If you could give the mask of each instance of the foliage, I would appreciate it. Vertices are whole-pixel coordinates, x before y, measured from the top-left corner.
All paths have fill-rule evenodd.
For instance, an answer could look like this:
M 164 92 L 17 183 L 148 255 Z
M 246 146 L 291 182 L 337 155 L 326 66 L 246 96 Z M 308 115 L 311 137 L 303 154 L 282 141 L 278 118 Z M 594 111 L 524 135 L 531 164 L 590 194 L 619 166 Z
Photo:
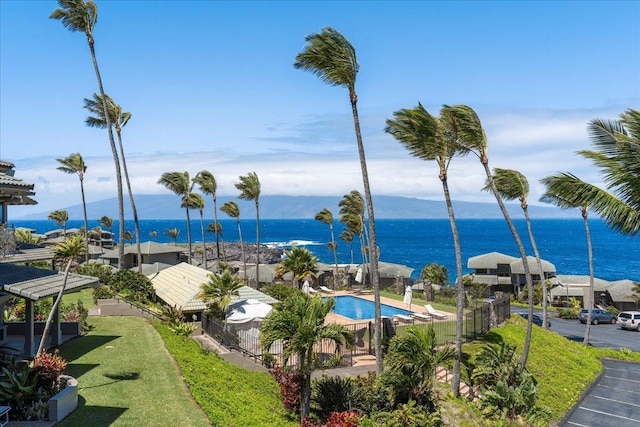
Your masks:
M 541 284 L 536 284 L 538 285 L 534 285 L 533 294 L 533 301 L 534 305 L 541 305 L 543 298 L 543 288 Z M 521 303 L 527 303 L 528 299 L 528 288 L 524 287 L 522 291 L 517 295 L 517 301 Z
M 106 285 L 101 285 L 98 287 L 93 289 L 92 293 L 93 295 L 93 300 L 95 304 L 100 299 L 109 299 L 113 298 L 116 294 L 115 290 L 114 290 L 110 287 Z
M 566 319 L 577 319 L 581 308 L 581 302 L 574 297 L 571 297 L 569 301 L 569 306 L 571 307 L 559 310 L 559 317 Z
M 268 295 L 280 301 L 283 301 L 288 298 L 292 295 L 300 292 L 299 290 L 287 285 L 280 283 L 273 283 L 263 288 L 262 291 Z
M 373 372 L 368 372 L 366 376 L 358 376 L 353 378 L 354 388 L 352 396 L 352 408 L 364 413 L 370 413 L 392 409 L 391 403 L 388 397 L 388 390 L 385 388 L 380 380 L 380 376 Z
M 343 412 L 351 409 L 351 405 L 355 388 L 351 378 L 344 378 L 337 376 L 328 376 L 324 375 L 320 378 L 312 381 L 311 409 L 313 414 L 322 420 L 326 420 L 332 412 Z
M 289 250 L 285 250 L 284 253 L 285 257 L 279 264 L 276 270 L 276 277 L 281 278 L 285 273 L 293 273 L 293 284 L 299 288 L 301 287 L 303 281 L 309 277 L 309 276 L 318 272 L 318 259 L 306 248 L 294 246 Z
M 185 318 L 182 309 L 175 306 L 163 305 L 161 308 L 161 314 L 162 322 L 172 331 L 177 335 L 186 336 L 190 336 L 195 330 L 197 328 L 195 324 L 189 323 L 185 323 Z
M 136 271 L 130 270 L 119 270 L 110 278 L 108 286 L 125 297 L 125 299 L 141 303 L 145 303 L 152 302 L 155 298 L 155 292 L 151 283 L 147 277 Z
M 67 303 L 61 302 L 60 313 L 63 320 L 69 322 L 78 322 L 83 330 L 85 331 L 89 329 L 89 326 L 87 321 L 88 315 L 88 310 L 84 306 L 84 302 L 80 299 L 75 303 Z
M 33 400 L 37 399 L 39 376 L 35 374 L 28 364 L 22 362 L 22 366 L 11 369 L 4 367 L 1 368 L 3 378 L 0 382 L 0 402 L 12 407 L 11 418 L 17 420 L 24 419 L 24 411 L 30 405 Z
M 54 395 L 63 388 L 63 384 L 60 383 L 60 376 L 66 372 L 67 361 L 59 355 L 59 350 L 55 349 L 54 353 L 49 353 L 45 351 L 33 359 L 32 367 L 33 373 L 39 376 L 38 386 L 44 388 L 52 395 Z
M 279 366 L 277 366 L 268 371 L 279 385 L 283 404 L 286 410 L 294 413 L 300 409 L 302 377 L 300 371 L 285 369 Z
M 420 279 L 428 281 L 433 284 L 444 286 L 448 284 L 448 273 L 447 268 L 443 265 L 432 263 L 425 266 L 422 270 L 420 275 Z
M 209 282 L 202 284 L 199 296 L 208 306 L 210 313 L 220 319 L 224 319 L 226 311 L 229 306 L 231 301 L 231 297 L 239 295 L 239 289 L 243 286 L 241 281 L 237 275 L 229 270 L 225 269 L 222 273 L 213 273 L 209 275 Z
M 92 263 L 87 263 L 89 264 L 84 264 L 78 267 L 77 272 L 79 274 L 85 275 L 98 278 L 101 285 L 106 285 L 109 281 L 112 275 L 113 275 L 111 267 L 102 264 Z
M 359 425 L 362 427 L 373 427 L 384 426 L 393 427 L 397 426 L 410 427 L 436 427 L 444 425 L 438 412 L 431 411 L 427 408 L 420 406 L 413 400 L 401 405 L 396 409 L 390 412 L 382 412 L 371 415 L 368 419 L 363 420 Z

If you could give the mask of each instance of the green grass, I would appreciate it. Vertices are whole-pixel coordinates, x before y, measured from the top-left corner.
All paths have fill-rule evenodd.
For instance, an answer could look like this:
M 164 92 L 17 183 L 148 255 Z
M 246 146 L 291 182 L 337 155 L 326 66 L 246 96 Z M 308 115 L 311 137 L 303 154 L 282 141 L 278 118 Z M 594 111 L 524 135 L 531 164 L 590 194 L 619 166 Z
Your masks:
M 72 303 L 77 304 L 78 300 L 81 300 L 85 308 L 87 309 L 95 307 L 96 305 L 93 300 L 93 288 L 88 288 L 80 291 L 66 294 L 64 294 L 62 300 L 62 304 L 65 305 Z
M 206 426 L 211 425 L 207 417 L 190 396 L 172 359 L 164 346 L 161 338 L 147 320 L 140 318 L 124 317 L 96 318 L 89 319 L 94 328 L 88 335 L 64 344 L 60 353 L 69 363 L 66 371 L 79 380 L 79 408 L 59 425 L 65 427 L 93 425 L 98 426 L 159 426 L 163 425 L 180 426 Z

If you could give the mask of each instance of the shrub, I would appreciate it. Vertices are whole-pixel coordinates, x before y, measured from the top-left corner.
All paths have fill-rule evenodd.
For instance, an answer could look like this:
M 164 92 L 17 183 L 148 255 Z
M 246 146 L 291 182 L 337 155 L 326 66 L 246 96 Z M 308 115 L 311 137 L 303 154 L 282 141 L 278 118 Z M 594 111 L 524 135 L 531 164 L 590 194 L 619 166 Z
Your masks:
M 313 413 L 322 420 L 326 419 L 331 413 L 348 411 L 351 407 L 352 398 L 354 391 L 354 386 L 353 381 L 349 378 L 345 378 L 323 375 L 321 378 L 313 380 L 312 384 L 311 407 Z
M 299 411 L 301 402 L 301 396 L 302 376 L 299 371 L 286 370 L 279 366 L 277 366 L 269 371 L 279 385 L 284 406 L 289 411 L 295 413 Z
M 25 363 L 20 367 L 16 367 L 16 369 L 9 369 L 2 366 L 2 373 L 4 378 L 0 383 L 0 402 L 12 407 L 10 418 L 14 420 L 21 420 L 25 417 L 24 413 L 26 408 L 30 406 L 30 402 L 37 397 L 39 376 L 33 373 L 31 367 Z
M 77 270 L 78 274 L 80 274 L 95 277 L 99 279 L 101 285 L 107 285 L 113 273 L 110 266 L 99 264 L 93 263 L 80 265 Z
M 392 409 L 392 406 L 388 390 L 382 384 L 378 376 L 375 372 L 368 372 L 366 376 L 358 376 L 353 379 L 354 389 L 352 395 L 352 408 L 360 411 L 366 413 L 389 410 Z
M 332 412 L 323 427 L 357 427 L 359 423 L 359 417 L 355 412 L 343 411 L 341 412 Z
M 363 427 L 386 426 L 421 427 L 438 427 L 444 425 L 438 411 L 432 412 L 426 408 L 416 404 L 413 400 L 407 403 L 399 406 L 396 410 L 389 412 L 382 412 L 375 414 L 370 417 L 363 420 L 359 425 Z
M 64 374 L 67 364 L 66 360 L 59 355 L 57 348 L 53 354 L 43 351 L 38 357 L 34 358 L 32 367 L 33 373 L 39 376 L 38 386 L 45 388 L 52 396 L 63 388 L 59 379 L 62 374 Z
M 112 290 L 109 286 L 103 285 L 98 286 L 100 287 L 94 288 L 93 293 L 93 299 L 95 304 L 100 299 L 109 299 L 114 297 L 116 293 L 114 290 Z
M 284 301 L 286 299 L 290 296 L 301 291 L 288 285 L 277 283 L 271 285 L 267 286 L 263 289 L 263 292 L 272 297 L 280 301 Z
M 108 284 L 115 291 L 124 295 L 125 299 L 141 303 L 152 302 L 155 298 L 155 291 L 149 279 L 145 276 L 136 271 L 128 270 L 120 270 L 111 277 Z

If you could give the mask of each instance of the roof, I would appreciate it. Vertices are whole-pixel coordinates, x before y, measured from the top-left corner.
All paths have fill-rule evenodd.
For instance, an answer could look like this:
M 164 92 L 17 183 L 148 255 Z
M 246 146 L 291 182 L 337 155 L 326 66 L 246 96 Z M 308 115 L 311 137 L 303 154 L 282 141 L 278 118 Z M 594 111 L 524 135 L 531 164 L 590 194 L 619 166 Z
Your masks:
M 181 253 L 186 251 L 186 249 L 181 247 L 149 241 L 140 244 L 141 252 L 144 255 L 171 253 Z M 100 257 L 105 258 L 118 258 L 118 248 L 106 251 L 105 251 L 105 253 Z M 137 254 L 137 247 L 134 243 L 133 245 L 126 245 L 124 249 L 124 254 Z
M 522 258 L 518 258 L 510 264 L 512 274 L 513 273 L 518 274 L 525 274 L 523 265 Z M 527 261 L 531 274 L 540 274 L 537 262 L 535 257 L 531 256 L 527 256 Z M 555 273 L 556 269 L 553 264 L 545 260 L 541 259 L 542 268 L 544 273 Z
M 518 258 L 500 253 L 496 252 L 490 252 L 492 253 L 483 254 L 468 258 L 467 267 L 471 269 L 497 269 L 498 264 L 510 264 L 518 259 Z
M 0 258 L 0 263 L 8 263 L 31 262 L 36 261 L 51 260 L 54 258 L 54 254 L 53 250 L 49 247 L 32 247 L 26 248 L 19 248 L 13 253 L 4 257 Z
M 589 286 L 590 280 L 589 275 L 559 275 L 556 277 L 559 284 L 580 285 L 584 285 Z M 594 292 L 605 291 L 611 283 L 609 281 L 595 277 L 594 278 Z
M 612 282 L 610 284 L 606 289 L 610 295 L 613 301 L 620 302 L 635 302 L 636 300 L 634 289 L 636 283 L 630 280 L 626 279 Z
M 47 270 L 16 265 L 12 264 L 0 263 L 0 284 L 5 292 L 18 296 L 27 298 L 36 301 L 40 299 L 53 296 L 58 294 L 63 284 L 64 278 L 64 273 L 53 270 Z M 99 278 L 74 274 L 69 274 L 65 291 L 74 291 L 89 287 L 97 287 L 99 284 Z

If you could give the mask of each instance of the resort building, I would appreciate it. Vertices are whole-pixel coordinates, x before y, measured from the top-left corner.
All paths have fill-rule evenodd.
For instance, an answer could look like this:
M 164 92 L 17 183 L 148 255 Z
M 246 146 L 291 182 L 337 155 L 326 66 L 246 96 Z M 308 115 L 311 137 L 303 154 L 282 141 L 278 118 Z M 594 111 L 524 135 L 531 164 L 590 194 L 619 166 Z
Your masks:
M 0 225 L 8 226 L 8 205 L 34 205 L 38 203 L 30 197 L 35 195 L 34 184 L 26 182 L 14 176 L 14 164 L 10 162 L 0 159 Z
M 594 277 L 594 290 L 591 296 L 589 292 L 589 276 L 585 275 L 558 275 L 556 279 L 557 283 L 550 291 L 551 303 L 558 306 L 567 306 L 568 301 L 574 298 L 580 303 L 582 307 L 599 306 L 603 307 L 612 306 L 621 311 L 626 310 L 635 310 L 639 308 L 638 297 L 634 292 L 635 283 L 630 280 L 609 281 Z
M 149 241 L 141 243 L 141 252 L 142 264 L 152 264 L 157 263 L 175 265 L 186 259 L 186 250 L 181 247 Z M 137 247 L 135 244 L 125 245 L 123 269 L 130 269 L 139 265 L 137 258 Z M 98 258 L 104 260 L 104 263 L 117 267 L 118 263 L 118 247 L 104 253 Z

